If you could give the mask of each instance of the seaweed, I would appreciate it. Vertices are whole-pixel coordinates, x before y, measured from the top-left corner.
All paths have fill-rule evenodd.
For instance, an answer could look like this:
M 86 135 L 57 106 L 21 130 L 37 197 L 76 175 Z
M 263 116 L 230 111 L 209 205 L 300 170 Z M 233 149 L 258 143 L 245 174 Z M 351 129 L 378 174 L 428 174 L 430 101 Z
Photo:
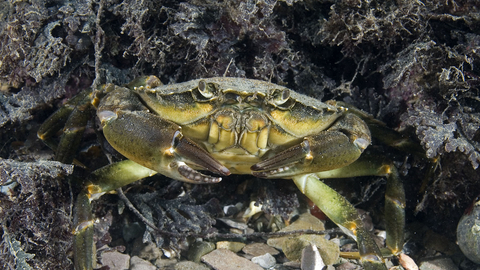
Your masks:
M 216 231 L 213 226 L 216 222 L 215 218 L 221 215 L 221 209 L 218 199 L 212 198 L 204 203 L 198 203 L 191 193 L 189 192 L 170 199 L 162 198 L 164 196 L 159 196 L 164 190 L 145 193 L 137 193 L 130 195 L 133 203 L 141 213 L 151 224 L 155 224 L 156 228 L 147 227 L 143 237 L 143 242 L 155 242 L 158 247 L 175 248 L 180 248 L 189 235 L 195 234 L 200 235 L 207 235 Z
M 63 233 L 71 226 L 69 217 L 71 194 L 64 176 L 73 172 L 66 169 L 58 175 L 38 173 L 42 168 L 38 160 L 53 156 L 46 148 L 41 148 L 35 137 L 35 129 L 50 113 L 67 99 L 92 84 L 107 83 L 123 84 L 140 75 L 151 74 L 158 76 L 165 83 L 181 82 L 201 77 L 230 76 L 262 79 L 287 86 L 292 89 L 320 99 L 334 99 L 347 101 L 371 114 L 389 126 L 417 140 L 424 148 L 426 157 L 405 158 L 405 153 L 388 153 L 398 165 L 404 163 L 402 170 L 408 194 L 408 207 L 416 209 L 417 216 L 411 218 L 429 223 L 447 234 L 453 234 L 452 222 L 480 191 L 479 165 L 480 161 L 480 68 L 480 12 L 476 0 L 435 1 L 285 0 L 245 0 L 135 1 L 129 0 L 101 1 L 3 1 L 0 5 L 0 95 L 1 158 L 10 158 L 6 164 L 30 164 L 34 175 L 23 174 L 24 185 L 18 185 L 0 196 L 3 220 L 8 228 L 1 233 L 20 243 L 21 250 L 36 257 L 25 259 L 32 268 L 67 267 L 71 264 L 67 256 L 48 257 L 59 250 L 68 251 L 71 247 L 71 237 Z M 162 224 L 163 217 L 175 208 L 201 206 L 217 194 L 217 189 L 202 195 L 202 201 L 158 201 L 169 211 L 152 213 L 159 226 L 179 232 L 200 229 Z M 284 204 L 296 205 L 296 197 L 279 195 L 287 201 L 275 200 L 280 184 L 260 196 L 267 212 L 287 216 L 291 209 Z M 45 223 L 46 218 L 62 220 L 62 232 L 53 233 Z M 59 202 L 50 202 L 51 191 L 57 189 L 61 195 Z M 99 203 L 95 209 L 97 216 L 105 216 L 105 208 Z M 86 145 L 95 143 L 94 132 L 88 132 Z M 435 172 L 427 173 L 433 159 L 437 166 Z M 203 229 L 212 229 L 209 216 Z M 50 172 L 62 165 L 49 163 Z M 45 205 L 38 205 L 38 199 L 46 196 Z M 158 243 L 164 237 L 151 234 Z M 8 257 L 8 265 L 12 265 L 13 257 Z M 430 177 L 420 185 L 424 175 Z M 29 210 L 35 218 L 26 217 Z M 40 243 L 38 247 L 32 247 L 33 242 Z M 20 194 L 18 200 L 11 197 Z
M 23 162 L 0 159 L 0 182 L 2 186 L 0 197 L 0 203 L 2 207 L 0 211 L 0 220 L 3 238 L 0 244 L 5 251 L 0 259 L 0 263 L 4 268 L 29 269 L 51 269 L 59 267 L 70 267 L 70 262 L 67 258 L 66 252 L 72 239 L 71 230 L 71 212 L 72 202 L 70 198 L 70 189 L 68 183 L 62 178 L 73 173 L 73 166 L 51 161 Z

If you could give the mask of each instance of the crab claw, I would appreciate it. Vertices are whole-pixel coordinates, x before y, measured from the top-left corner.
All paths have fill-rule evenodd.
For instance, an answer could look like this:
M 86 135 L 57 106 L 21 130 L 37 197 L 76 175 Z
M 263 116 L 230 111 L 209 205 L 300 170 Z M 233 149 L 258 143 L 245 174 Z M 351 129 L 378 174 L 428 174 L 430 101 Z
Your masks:
M 145 111 L 107 110 L 98 109 L 97 114 L 103 126 L 103 132 L 107 140 L 116 150 L 129 159 L 143 166 L 156 171 L 168 177 L 185 182 L 198 183 L 215 183 L 223 180 L 219 177 L 211 176 L 200 173 L 197 169 L 207 170 L 219 175 L 225 176 L 230 174 L 230 170 L 210 155 L 207 151 L 191 140 L 183 136 L 181 131 L 181 127 L 158 116 L 149 113 Z
M 365 148 L 370 144 L 371 138 L 368 129 L 363 121 L 356 116 L 352 115 L 347 115 L 328 130 L 320 132 L 319 134 L 305 137 L 302 141 L 291 147 L 286 149 L 274 149 L 264 155 L 264 160 L 259 162 L 251 167 L 252 174 L 258 177 L 265 178 L 285 178 L 301 174 L 326 171 L 346 166 L 357 160 Z
M 177 155 L 185 160 L 185 162 L 179 161 L 176 162 L 179 174 L 195 183 L 213 183 L 221 181 L 221 178 L 209 176 L 203 174 L 193 169 L 184 162 L 194 164 L 214 173 L 225 176 L 230 175 L 230 171 L 218 161 L 211 156 L 207 151 L 200 147 L 193 141 L 183 136 L 179 131 L 175 131 L 174 138 L 171 150 Z

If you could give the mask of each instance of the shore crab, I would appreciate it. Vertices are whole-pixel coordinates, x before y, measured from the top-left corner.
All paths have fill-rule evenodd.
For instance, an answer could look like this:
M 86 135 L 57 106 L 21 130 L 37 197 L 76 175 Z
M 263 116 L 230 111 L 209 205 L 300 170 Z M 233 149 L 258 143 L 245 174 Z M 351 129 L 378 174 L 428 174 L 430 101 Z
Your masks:
M 398 255 L 403 247 L 404 212 L 405 202 L 403 187 L 395 167 L 376 160 L 361 158 L 362 153 L 371 142 L 370 128 L 362 118 L 365 114 L 345 104 L 333 101 L 322 102 L 272 83 L 249 79 L 220 77 L 194 80 L 177 84 L 163 85 L 157 77 L 149 76 L 140 78 L 124 86 L 109 84 L 82 92 L 51 116 L 39 129 L 37 136 L 56 150 L 56 159 L 65 163 L 71 163 L 88 119 L 86 112 L 95 109 L 107 141 L 127 159 L 95 170 L 85 182 L 84 189 L 76 199 L 74 248 L 76 269 L 92 269 L 95 264 L 93 244 L 93 221 L 90 202 L 103 194 L 148 176 L 159 173 L 176 180 L 199 184 L 214 184 L 231 174 L 249 174 L 260 178 L 279 179 L 292 179 L 300 190 L 322 210 L 336 224 L 357 241 L 361 260 L 366 269 L 386 269 L 381 251 L 365 228 L 355 208 L 343 197 L 318 179 L 372 175 L 387 176 L 386 200 L 385 205 L 388 254 Z M 64 131 L 59 144 L 54 143 L 52 137 L 64 126 Z M 372 120 L 368 120 L 370 125 L 378 129 L 379 124 Z M 206 175 L 200 171 L 209 171 L 217 176 Z

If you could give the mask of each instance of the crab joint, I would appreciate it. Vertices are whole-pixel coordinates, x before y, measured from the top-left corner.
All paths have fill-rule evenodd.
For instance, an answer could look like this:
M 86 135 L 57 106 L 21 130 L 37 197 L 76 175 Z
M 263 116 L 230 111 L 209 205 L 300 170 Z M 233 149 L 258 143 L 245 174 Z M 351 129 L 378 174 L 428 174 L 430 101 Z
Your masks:
M 75 228 L 73 232 L 74 236 L 75 235 L 79 234 L 83 232 L 89 228 L 93 227 L 94 223 L 94 221 L 93 219 L 91 220 L 84 221 L 78 224 Z

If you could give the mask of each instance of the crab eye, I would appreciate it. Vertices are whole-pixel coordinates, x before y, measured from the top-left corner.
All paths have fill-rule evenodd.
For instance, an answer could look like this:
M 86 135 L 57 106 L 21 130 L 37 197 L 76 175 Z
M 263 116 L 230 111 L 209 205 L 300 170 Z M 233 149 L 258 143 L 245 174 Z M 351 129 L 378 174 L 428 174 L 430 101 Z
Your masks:
M 198 87 L 193 89 L 192 91 L 192 95 L 195 101 L 201 101 L 199 102 L 209 101 L 214 97 L 216 93 L 216 89 L 215 85 L 211 83 L 207 83 L 203 80 L 199 80 Z
M 290 90 L 286 89 L 281 90 L 275 89 L 272 94 L 272 98 L 273 104 L 282 109 L 290 109 L 295 104 L 295 100 L 290 97 Z

